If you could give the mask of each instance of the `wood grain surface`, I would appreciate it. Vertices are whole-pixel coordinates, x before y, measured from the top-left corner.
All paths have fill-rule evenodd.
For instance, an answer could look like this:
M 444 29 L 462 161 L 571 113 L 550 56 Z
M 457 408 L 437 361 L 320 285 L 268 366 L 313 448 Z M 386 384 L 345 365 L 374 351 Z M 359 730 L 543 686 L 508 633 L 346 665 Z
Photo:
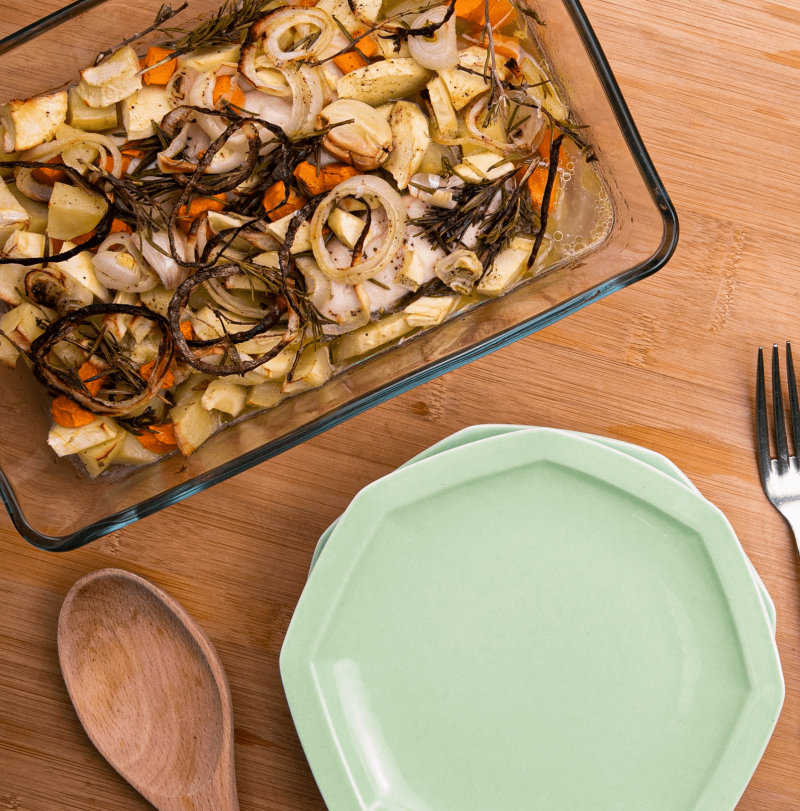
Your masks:
M 359 489 L 449 433 L 479 422 L 524 423 L 593 432 L 645 445 L 674 460 L 729 518 L 778 607 L 777 639 L 786 678 L 786 702 L 773 739 L 738 807 L 743 811 L 774 811 L 800 808 L 800 558 L 787 526 L 761 492 L 754 454 L 754 377 L 757 346 L 800 338 L 800 295 L 797 143 L 800 120 L 800 9 L 789 0 L 584 0 L 586 8 L 652 156 L 679 213 L 683 235 L 673 260 L 659 273 L 512 346 L 373 409 L 267 463 L 76 552 L 52 556 L 34 549 L 17 535 L 4 513 L 0 518 L 0 810 L 5 811 L 136 811 L 150 806 L 105 763 L 82 730 L 61 678 L 56 649 L 56 623 L 61 602 L 79 576 L 112 565 L 145 575 L 181 602 L 211 638 L 227 671 L 233 698 L 238 789 L 242 811 L 320 811 L 324 808 L 293 727 L 279 678 L 278 654 L 318 536 Z M 30 3 L 0 2 L 0 34 L 58 5 L 51 0 Z

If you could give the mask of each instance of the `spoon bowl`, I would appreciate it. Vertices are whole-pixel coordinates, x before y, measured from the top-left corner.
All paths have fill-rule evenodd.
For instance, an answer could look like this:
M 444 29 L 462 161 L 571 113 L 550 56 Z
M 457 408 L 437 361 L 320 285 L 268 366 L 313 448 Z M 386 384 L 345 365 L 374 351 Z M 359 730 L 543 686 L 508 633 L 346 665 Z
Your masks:
M 233 720 L 229 685 L 215 649 L 198 625 L 174 599 L 145 579 L 120 569 L 104 569 L 85 576 L 72 587 L 62 606 L 58 627 L 58 650 L 62 672 L 74 707 L 91 741 L 111 765 L 153 805 L 163 811 L 238 811 L 233 760 Z

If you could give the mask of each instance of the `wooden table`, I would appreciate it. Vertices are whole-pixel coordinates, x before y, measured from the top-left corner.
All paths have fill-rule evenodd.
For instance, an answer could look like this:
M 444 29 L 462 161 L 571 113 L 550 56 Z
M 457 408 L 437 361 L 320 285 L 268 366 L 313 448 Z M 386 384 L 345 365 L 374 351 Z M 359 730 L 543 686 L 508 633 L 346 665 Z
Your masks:
M 82 574 L 113 565 L 144 575 L 171 592 L 201 624 L 216 645 L 230 679 L 236 722 L 236 761 L 242 809 L 325 809 L 293 728 L 279 677 L 278 654 L 318 536 L 361 488 L 436 441 L 465 426 L 482 422 L 524 423 L 593 432 L 645 445 L 672 458 L 728 517 L 778 606 L 778 645 L 786 679 L 786 701 L 776 732 L 739 808 L 746 811 L 800 808 L 800 559 L 787 526 L 761 493 L 754 455 L 754 377 L 757 345 L 800 338 L 796 148 L 800 127 L 800 11 L 788 0 L 585 0 L 586 7 L 656 165 L 680 214 L 682 237 L 675 257 L 660 273 L 502 351 L 390 401 L 253 470 L 73 553 L 52 556 L 34 549 L 17 535 L 4 513 L 0 518 L 0 811 L 134 810 L 150 807 L 102 759 L 81 729 L 59 672 L 55 636 L 58 611 L 68 589 Z M 0 2 L 0 34 L 60 4 L 53 0 L 32 4 Z

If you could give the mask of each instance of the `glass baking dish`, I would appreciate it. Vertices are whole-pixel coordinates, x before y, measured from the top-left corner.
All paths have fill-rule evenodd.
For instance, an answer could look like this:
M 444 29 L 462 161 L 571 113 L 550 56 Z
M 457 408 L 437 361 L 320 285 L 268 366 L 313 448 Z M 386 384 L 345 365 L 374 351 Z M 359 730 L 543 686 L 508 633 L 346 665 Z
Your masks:
M 530 334 L 603 297 L 657 271 L 672 256 L 678 237 L 677 215 L 649 157 L 584 10 L 577 0 L 526 0 L 547 25 L 535 26 L 539 44 L 577 119 L 588 130 L 613 207 L 614 221 L 609 237 L 592 252 L 544 276 L 522 284 L 500 298 L 484 302 L 437 327 L 341 372 L 321 388 L 284 401 L 278 407 L 243 420 L 212 437 L 188 458 L 172 455 L 149 467 L 119 471 L 93 480 L 69 458 L 57 458 L 46 443 L 50 422 L 48 396 L 26 368 L 0 369 L 0 410 L 3 430 L 0 445 L 0 493 L 17 530 L 33 545 L 52 552 L 74 549 L 262 462 L 368 408 Z M 152 24 L 162 0 L 80 0 L 0 41 L 3 99 L 26 98 L 73 82 L 79 70 L 92 62 L 99 51 L 111 48 Z M 221 0 L 190 0 L 190 7 L 168 25 L 175 25 L 217 8 Z M 137 47 L 164 36 L 155 34 L 133 43 Z

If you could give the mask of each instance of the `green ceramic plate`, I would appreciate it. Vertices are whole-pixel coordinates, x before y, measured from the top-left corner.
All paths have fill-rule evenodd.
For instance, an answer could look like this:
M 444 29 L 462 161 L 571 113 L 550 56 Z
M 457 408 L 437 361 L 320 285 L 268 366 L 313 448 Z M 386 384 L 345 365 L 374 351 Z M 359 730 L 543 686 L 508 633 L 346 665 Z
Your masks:
M 420 453 L 402 465 L 401 469 L 437 454 L 474 442 L 498 436 L 530 429 L 530 426 L 524 426 L 493 424 L 469 426 L 449 436 Z M 700 492 L 686 475 L 668 458 L 651 450 L 617 440 L 585 433 L 573 432 L 564 432 L 574 434 L 634 457 L 650 465 L 681 482 L 702 497 Z M 748 558 L 747 562 L 765 607 L 774 635 L 776 628 L 776 610 L 772 599 L 757 572 Z M 318 541 L 312 556 L 309 573 L 313 568 L 327 541 L 340 519 L 336 519 L 323 533 Z
M 706 811 L 734 808 L 763 752 L 782 706 L 784 689 L 777 649 L 745 556 L 722 513 L 685 486 L 647 464 L 579 437 L 546 429 L 533 429 L 459 447 L 417 463 L 361 490 L 337 526 L 300 599 L 281 651 L 281 674 L 298 733 L 329 810 L 484 811 L 491 809 Z

